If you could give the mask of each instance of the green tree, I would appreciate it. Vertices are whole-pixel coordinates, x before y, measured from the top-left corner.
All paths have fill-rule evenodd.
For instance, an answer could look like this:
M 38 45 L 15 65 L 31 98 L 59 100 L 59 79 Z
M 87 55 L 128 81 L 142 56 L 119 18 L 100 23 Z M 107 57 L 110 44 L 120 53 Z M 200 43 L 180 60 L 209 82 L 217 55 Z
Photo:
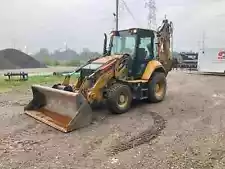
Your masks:
M 54 65 L 52 66 L 59 66 L 60 64 L 60 62 L 56 60 L 54 60 L 52 64 Z
M 79 66 L 81 64 L 79 60 L 77 60 L 73 59 L 73 60 L 67 62 L 66 65 L 69 66 Z
M 49 56 L 44 56 L 44 63 L 47 65 L 51 66 L 52 65 L 52 61 Z

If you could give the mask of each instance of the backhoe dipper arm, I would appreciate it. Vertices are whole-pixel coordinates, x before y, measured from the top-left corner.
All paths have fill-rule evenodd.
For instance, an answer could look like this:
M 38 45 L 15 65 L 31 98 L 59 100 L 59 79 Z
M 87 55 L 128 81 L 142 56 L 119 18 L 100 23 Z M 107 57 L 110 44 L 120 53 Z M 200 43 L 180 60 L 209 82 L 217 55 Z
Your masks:
M 172 68 L 172 48 L 173 30 L 173 26 L 172 22 L 168 23 L 170 22 L 166 19 L 164 19 L 163 22 L 162 26 L 158 28 L 157 32 L 158 44 L 158 59 L 164 66 L 167 72 L 171 70 Z

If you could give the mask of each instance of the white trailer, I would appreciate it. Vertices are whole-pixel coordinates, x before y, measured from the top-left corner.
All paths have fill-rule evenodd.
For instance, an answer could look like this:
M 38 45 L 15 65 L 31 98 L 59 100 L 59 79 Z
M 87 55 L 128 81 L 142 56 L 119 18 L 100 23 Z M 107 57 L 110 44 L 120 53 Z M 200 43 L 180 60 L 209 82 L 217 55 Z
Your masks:
M 200 51 L 198 57 L 198 70 L 199 72 L 208 73 L 225 73 L 225 48 L 205 48 L 204 51 Z

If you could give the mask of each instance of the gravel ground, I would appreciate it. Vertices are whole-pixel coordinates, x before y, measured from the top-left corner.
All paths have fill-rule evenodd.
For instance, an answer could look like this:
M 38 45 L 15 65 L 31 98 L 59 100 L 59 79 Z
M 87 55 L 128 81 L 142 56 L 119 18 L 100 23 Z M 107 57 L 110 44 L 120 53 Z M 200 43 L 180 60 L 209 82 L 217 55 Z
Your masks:
M 1 114 L 0 125 L 0 168 L 15 168 L 30 169 L 34 168 L 43 169 L 49 168 L 56 169 L 70 168 L 79 169 L 123 168 L 132 169 L 146 168 L 157 169 L 221 169 L 225 168 L 225 138 L 224 134 L 225 128 L 225 106 L 223 103 L 225 99 L 225 91 L 224 87 L 225 81 L 225 77 L 190 74 L 175 71 L 170 73 L 168 77 L 168 92 L 166 98 L 163 102 L 156 104 L 137 103 L 132 110 L 124 115 L 112 115 L 105 110 L 96 111 L 97 116 L 93 124 L 86 128 L 66 134 L 60 132 L 23 114 L 23 107 L 28 101 L 32 97 L 30 91 L 17 91 L 0 95 L 0 110 Z

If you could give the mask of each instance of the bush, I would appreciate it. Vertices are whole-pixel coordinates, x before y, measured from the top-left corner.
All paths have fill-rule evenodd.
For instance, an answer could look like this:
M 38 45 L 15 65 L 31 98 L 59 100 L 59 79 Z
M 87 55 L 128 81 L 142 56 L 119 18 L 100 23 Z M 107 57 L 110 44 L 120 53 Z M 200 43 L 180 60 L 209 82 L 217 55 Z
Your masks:
M 61 65 L 66 66 L 80 66 L 81 64 L 82 63 L 78 60 L 74 59 L 69 61 L 65 61 L 64 63 L 64 61 L 60 62 L 61 61 L 50 59 L 49 57 L 45 57 L 44 60 L 44 64 L 50 66 L 57 66 Z
M 44 64 L 51 66 L 52 65 L 52 61 L 47 55 L 44 59 Z

